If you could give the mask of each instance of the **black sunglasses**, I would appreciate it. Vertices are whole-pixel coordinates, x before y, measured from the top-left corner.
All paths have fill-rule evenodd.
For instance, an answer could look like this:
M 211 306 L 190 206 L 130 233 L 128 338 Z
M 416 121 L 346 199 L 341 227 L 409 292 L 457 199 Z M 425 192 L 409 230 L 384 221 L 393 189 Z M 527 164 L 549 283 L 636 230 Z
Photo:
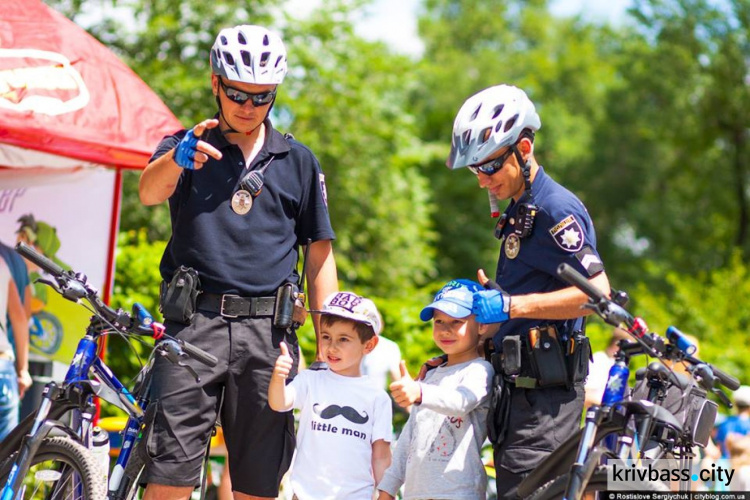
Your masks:
M 502 169 L 505 163 L 513 153 L 513 147 L 511 147 L 498 158 L 485 163 L 481 165 L 476 165 L 468 166 L 469 170 L 476 175 L 482 173 L 489 176 L 493 175 Z
M 227 97 L 232 101 L 240 105 L 244 105 L 249 100 L 251 100 L 254 107 L 264 106 L 270 104 L 274 99 L 276 95 L 276 90 L 260 93 L 249 93 L 229 86 L 225 84 L 222 78 L 219 78 L 219 82 Z

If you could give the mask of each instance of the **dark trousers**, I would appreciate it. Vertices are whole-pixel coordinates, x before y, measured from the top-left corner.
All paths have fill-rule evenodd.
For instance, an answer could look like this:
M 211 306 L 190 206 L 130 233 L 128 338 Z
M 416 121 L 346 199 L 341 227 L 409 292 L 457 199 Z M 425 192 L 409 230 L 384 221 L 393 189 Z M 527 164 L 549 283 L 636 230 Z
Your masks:
M 571 390 L 561 387 L 538 389 L 511 388 L 511 402 L 507 434 L 501 444 L 493 449 L 497 480 L 498 498 L 515 499 L 518 486 L 527 475 L 555 449 L 573 434 L 580 426 L 584 397 L 583 383 L 579 383 Z

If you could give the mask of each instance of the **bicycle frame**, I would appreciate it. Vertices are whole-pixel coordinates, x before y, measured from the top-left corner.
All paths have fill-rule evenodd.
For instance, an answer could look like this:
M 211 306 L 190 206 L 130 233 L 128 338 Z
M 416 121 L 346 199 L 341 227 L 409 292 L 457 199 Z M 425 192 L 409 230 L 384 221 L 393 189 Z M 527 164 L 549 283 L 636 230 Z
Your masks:
M 143 412 L 135 399 L 98 356 L 98 340 L 102 330 L 91 324 L 85 336 L 80 340 L 63 382 L 59 387 L 54 381 L 45 385 L 39 410 L 28 417 L 11 432 L 0 448 L 0 458 L 5 459 L 18 449 L 20 451 L 0 496 L 1 500 L 12 500 L 21 487 L 21 483 L 29 468 L 30 459 L 36 453 L 41 442 L 53 431 L 61 432 L 88 447 L 90 443 L 93 414 L 93 397 L 97 395 L 120 407 L 133 416 L 143 418 Z M 110 390 L 117 394 L 117 399 L 112 401 L 101 387 L 98 382 L 91 380 L 91 372 Z M 71 423 L 65 424 L 58 420 L 67 414 Z

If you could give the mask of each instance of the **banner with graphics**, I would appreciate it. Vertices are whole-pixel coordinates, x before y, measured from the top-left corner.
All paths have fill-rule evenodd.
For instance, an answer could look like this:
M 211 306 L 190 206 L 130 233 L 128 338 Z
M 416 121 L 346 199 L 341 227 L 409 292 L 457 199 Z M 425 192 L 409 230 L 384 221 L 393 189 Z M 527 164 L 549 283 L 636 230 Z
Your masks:
M 55 175 L 48 175 L 29 169 L 0 169 L 0 242 L 12 247 L 21 238 L 64 268 L 82 272 L 94 287 L 102 292 L 107 276 L 107 257 L 113 249 L 109 249 L 116 171 L 100 168 L 86 168 Z M 81 306 L 65 299 L 44 284 L 33 284 L 31 336 L 31 351 L 53 360 L 69 363 L 79 340 L 83 336 L 91 314 Z M 40 275 L 40 271 L 29 264 L 32 280 Z

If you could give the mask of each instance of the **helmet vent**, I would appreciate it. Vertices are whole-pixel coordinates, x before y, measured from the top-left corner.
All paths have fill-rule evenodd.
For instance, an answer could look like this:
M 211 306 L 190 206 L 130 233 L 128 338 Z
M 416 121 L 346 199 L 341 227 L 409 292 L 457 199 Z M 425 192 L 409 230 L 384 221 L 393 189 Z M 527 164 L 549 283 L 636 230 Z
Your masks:
M 243 33 L 241 31 L 239 32 L 238 33 L 238 43 L 242 45 L 247 45 L 247 41 Z
M 260 67 L 266 67 L 268 63 L 268 61 L 270 57 L 270 52 L 263 52 L 261 55 L 260 63 Z
M 501 105 L 496 106 L 493 114 L 492 119 L 494 119 L 498 117 L 504 108 L 504 104 L 499 104 Z
M 245 66 L 251 66 L 251 56 L 249 52 L 244 50 L 239 52 L 241 53 L 242 61 Z
M 280 64 L 283 60 L 283 56 L 280 55 L 277 59 L 275 65 L 275 67 L 279 67 Z
M 469 119 L 469 121 L 472 121 L 477 118 L 482 106 L 481 102 L 477 108 L 476 108 L 472 114 Z
M 233 66 L 235 63 L 233 56 L 228 52 L 227 51 L 223 51 L 222 53 L 226 62 L 231 66 Z
M 480 134 L 481 139 L 481 143 L 485 143 L 490 137 L 492 133 L 492 127 L 488 127 L 484 129 L 483 129 Z
M 517 120 L 518 118 L 518 113 L 511 118 L 507 121 L 504 127 L 504 132 L 506 132 L 511 129 Z
M 221 36 L 220 39 L 222 45 L 226 45 L 228 44 L 228 40 L 227 40 L 226 36 Z
M 268 35 L 264 35 L 263 41 L 263 45 L 265 46 L 269 46 L 270 45 L 270 41 L 269 40 Z
M 468 146 L 469 142 L 470 144 L 471 136 L 471 130 L 468 130 L 462 134 L 462 136 L 461 138 L 463 143 Z

